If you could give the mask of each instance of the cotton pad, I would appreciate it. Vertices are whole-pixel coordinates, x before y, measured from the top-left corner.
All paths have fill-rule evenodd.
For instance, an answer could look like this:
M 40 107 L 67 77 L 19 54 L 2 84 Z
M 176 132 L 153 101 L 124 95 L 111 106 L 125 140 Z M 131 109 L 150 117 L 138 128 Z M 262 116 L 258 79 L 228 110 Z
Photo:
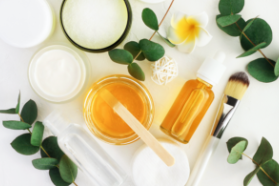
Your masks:
M 160 141 L 164 148 L 170 152 L 175 159 L 175 163 L 173 166 L 169 167 L 163 163 L 163 162 L 150 148 L 145 145 L 140 148 L 135 154 L 132 163 L 132 175 L 136 186 L 184 186 L 189 178 L 190 173 L 190 169 L 188 159 L 185 152 L 177 145 L 171 142 Z
M 2 0 L 0 3 L 0 38 L 8 44 L 16 47 L 23 48 L 27 48 L 32 47 L 41 43 L 46 40 L 53 31 L 54 23 L 54 18 L 51 7 L 46 0 Z

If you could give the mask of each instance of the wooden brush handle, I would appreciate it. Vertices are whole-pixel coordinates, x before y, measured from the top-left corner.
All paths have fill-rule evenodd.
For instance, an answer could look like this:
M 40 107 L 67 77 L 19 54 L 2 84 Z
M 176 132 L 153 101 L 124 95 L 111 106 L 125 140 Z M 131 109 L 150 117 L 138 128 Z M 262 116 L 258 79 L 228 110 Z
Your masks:
M 159 142 L 139 121 L 117 100 L 108 90 L 100 90 L 103 92 L 99 93 L 106 103 L 110 105 L 113 109 L 130 127 L 145 143 L 148 146 L 156 153 L 167 166 L 171 166 L 175 164 L 175 160 L 173 157 Z

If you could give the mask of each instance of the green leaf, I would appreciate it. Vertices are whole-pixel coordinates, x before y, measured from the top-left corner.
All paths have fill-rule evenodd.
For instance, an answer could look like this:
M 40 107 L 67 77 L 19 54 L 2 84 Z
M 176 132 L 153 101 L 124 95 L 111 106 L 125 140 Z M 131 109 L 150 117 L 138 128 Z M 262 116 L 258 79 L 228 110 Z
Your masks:
M 223 16 L 217 19 L 217 22 L 220 26 L 225 27 L 229 26 L 237 22 L 241 17 L 241 15 L 230 15 L 226 16 Z
M 240 137 L 235 137 L 230 139 L 229 139 L 226 144 L 227 144 L 227 147 L 230 154 L 232 149 L 237 143 L 238 143 L 242 141 L 246 141 L 247 143 L 247 145 L 245 149 L 244 149 L 245 151 L 248 145 L 248 140 L 244 138 Z M 242 159 L 242 154 L 241 157 L 240 159 Z
M 266 44 L 264 41 L 263 43 L 261 43 L 248 50 L 242 54 L 237 57 L 237 58 L 244 57 L 248 56 L 254 53 L 258 50 L 264 47 Z
M 275 76 L 279 76 L 279 57 L 275 65 L 274 72 Z
M 37 106 L 35 102 L 33 100 L 29 100 L 23 107 L 21 112 L 21 116 L 24 122 L 29 124 L 32 125 L 36 119 L 37 117 Z
M 142 19 L 146 26 L 147 26 L 152 29 L 157 31 L 159 29 L 158 20 L 156 15 L 151 9 L 147 8 L 145 8 L 142 13 Z
M 259 81 L 267 83 L 275 81 L 278 77 L 274 75 L 274 69 L 265 58 L 259 58 L 255 60 L 250 62 L 247 66 L 247 70 L 251 76 L 252 76 Z M 269 59 L 274 65 L 275 63 L 273 60 Z
M 149 61 L 153 62 L 158 60 L 164 56 L 165 52 L 164 48 L 160 45 L 154 42 L 150 41 L 146 39 L 143 39 L 139 41 L 140 46 L 141 50 L 142 50 L 144 55 Z
M 58 165 L 59 161 L 57 159 L 53 158 L 39 158 L 41 159 L 36 159 L 32 161 L 33 166 L 37 169 L 42 170 L 48 170 L 54 168 Z
M 31 137 L 31 134 L 27 133 L 28 134 L 24 134 L 17 137 L 11 144 L 12 147 L 19 153 L 25 155 L 32 155 L 38 152 L 39 151 L 39 147 L 38 147 L 31 145 L 30 141 Z
M 31 125 L 28 124 L 20 121 L 3 121 L 3 126 L 6 128 L 16 130 L 23 130 L 31 128 Z
M 72 183 L 68 183 L 63 180 L 60 175 L 59 170 L 58 168 L 52 168 L 54 169 L 50 169 L 49 172 L 50 177 L 52 181 L 55 186 L 68 186 Z
M 216 18 L 217 25 L 220 29 L 226 33 L 231 36 L 240 36 L 241 34 L 241 30 L 243 30 L 244 26 L 245 28 L 246 23 L 243 18 L 240 18 L 237 22 L 238 26 L 235 24 L 229 25 L 231 26 L 224 27 L 220 26 L 217 21 L 221 16 L 222 18 L 222 15 L 217 15 Z M 239 25 L 240 29 L 238 27 Z
M 57 137 L 51 136 L 45 139 L 44 140 L 42 144 L 42 146 L 50 156 L 50 157 L 55 158 L 58 160 L 62 159 L 61 158 L 64 154 L 64 153 L 59 147 L 57 141 Z M 42 149 L 41 150 L 41 156 L 44 157 L 48 157 Z
M 132 76 L 137 79 L 141 81 L 144 81 L 145 79 L 145 75 L 141 68 L 138 64 L 134 63 L 133 63 L 128 66 L 128 70 L 131 76 Z
M 258 172 L 260 169 L 258 166 L 257 168 L 245 177 L 244 182 L 244 186 L 248 186 L 252 179 Z
M 11 109 L 4 110 L 0 110 L 0 113 L 7 114 L 17 114 L 17 113 L 15 108 L 11 108 Z
M 245 150 L 246 149 L 248 144 L 247 141 L 241 141 L 239 142 L 232 148 L 230 153 L 227 159 L 228 163 L 233 164 L 237 163 L 238 161 L 242 156 L 242 154 Z
M 256 45 L 257 45 L 264 42 L 267 43 L 262 47 L 260 48 L 264 48 L 266 47 L 271 43 L 272 39 L 272 31 L 270 27 L 267 22 L 262 19 L 258 18 L 256 18 L 245 32 L 244 32 L 251 41 Z M 254 46 L 243 34 L 240 39 L 242 48 L 246 51 L 254 47 Z M 250 19 L 248 22 L 251 21 Z
M 261 141 L 261 143 L 258 149 L 253 158 L 254 161 L 258 163 L 257 164 L 261 165 L 272 159 L 273 155 L 273 150 L 271 145 L 267 140 L 267 139 L 263 137 Z
M 133 56 L 134 59 L 138 54 L 140 52 L 142 53 L 137 57 L 136 61 L 137 60 L 141 61 L 145 59 L 145 57 L 141 51 L 140 47 L 138 43 L 134 41 L 129 41 L 131 42 L 126 43 L 124 47 L 124 49 L 130 52 Z
M 242 30 L 242 32 L 245 32 L 253 23 L 257 17 L 253 19 L 250 19 L 246 25 Z
M 16 106 L 16 111 L 14 112 L 19 113 L 20 107 L 21 93 L 19 92 L 17 105 Z
M 243 8 L 244 6 L 244 0 L 220 0 L 219 5 L 219 10 L 222 15 L 227 15 L 236 14 L 240 12 Z
M 37 121 L 34 126 L 32 133 L 31 140 L 31 144 L 35 146 L 40 146 L 42 142 L 44 130 L 44 124 L 43 126 L 42 122 Z
M 264 170 L 275 182 L 279 183 L 279 167 L 278 163 L 274 160 L 272 160 L 274 159 L 270 160 L 261 166 Z M 264 186 L 278 186 L 269 178 L 266 175 L 261 169 L 257 174 L 257 176 L 259 180 L 262 184 Z
M 162 33 L 158 32 L 157 33 L 165 42 L 167 44 L 171 47 L 175 47 L 176 45 L 170 42 L 169 39 L 168 39 L 162 35 L 160 34 Z
M 65 155 L 64 155 L 61 159 L 59 163 L 59 171 L 61 176 L 64 181 L 68 182 L 72 182 L 76 179 L 78 170 L 77 166 Z
M 116 49 L 109 51 L 109 55 L 112 61 L 113 61 L 120 64 L 125 64 L 125 65 L 129 64 L 133 62 L 133 55 L 129 52 L 127 50 L 119 49 Z

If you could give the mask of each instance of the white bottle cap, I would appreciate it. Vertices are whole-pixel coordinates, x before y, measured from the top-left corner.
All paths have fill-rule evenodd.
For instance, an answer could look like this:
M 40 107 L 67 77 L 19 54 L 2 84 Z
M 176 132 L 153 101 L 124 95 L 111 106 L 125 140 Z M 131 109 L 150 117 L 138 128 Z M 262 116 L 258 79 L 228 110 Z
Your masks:
M 226 69 L 226 66 L 222 64 L 224 61 L 226 56 L 224 52 L 217 52 L 214 58 L 210 58 L 206 59 L 199 69 L 197 73 L 197 77 L 200 78 L 205 81 L 214 86 L 215 85 L 217 84 L 222 76 Z

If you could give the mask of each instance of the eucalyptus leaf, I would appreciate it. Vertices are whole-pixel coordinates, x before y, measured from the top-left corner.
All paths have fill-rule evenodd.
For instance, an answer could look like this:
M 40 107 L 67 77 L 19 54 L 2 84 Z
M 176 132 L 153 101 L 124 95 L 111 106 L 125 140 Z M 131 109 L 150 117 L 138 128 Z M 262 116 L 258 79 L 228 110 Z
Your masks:
M 21 93 L 19 92 L 17 105 L 16 106 L 16 111 L 14 112 L 19 113 L 20 107 Z
M 220 26 L 225 27 L 229 26 L 237 22 L 241 17 L 241 15 L 226 15 L 228 16 L 223 16 L 217 19 L 217 22 Z
M 31 125 L 33 124 L 37 117 L 37 107 L 36 103 L 32 100 L 29 100 L 23 107 L 21 112 L 21 116 L 23 120 L 23 122 L 27 123 Z
M 31 144 L 34 146 L 40 146 L 42 142 L 44 130 L 44 126 L 42 122 L 37 121 L 34 126 L 32 133 L 31 140 Z
M 271 145 L 266 138 L 263 137 L 261 141 L 261 143 L 253 158 L 254 161 L 257 162 L 258 165 L 261 165 L 272 159 L 273 155 L 273 150 Z
M 246 25 L 243 29 L 242 32 L 245 32 L 253 23 L 257 17 L 253 19 L 250 19 Z
M 247 141 L 241 141 L 239 142 L 232 148 L 230 153 L 227 159 L 228 163 L 233 164 L 237 163 L 238 161 L 242 156 L 242 154 L 245 150 L 246 149 L 248 144 Z
M 279 167 L 278 163 L 274 160 L 272 160 L 274 159 L 270 160 L 261 166 L 264 171 L 276 182 L 279 183 Z M 264 186 L 278 186 L 278 184 L 276 184 L 269 178 L 267 176 L 262 170 L 259 170 L 258 174 L 257 172 L 257 176 L 259 180 L 262 184 Z
M 247 70 L 251 76 L 252 76 L 259 81 L 266 83 L 272 82 L 274 81 L 278 78 L 274 73 L 274 68 L 268 62 L 265 58 L 258 58 L 258 59 L 251 61 L 247 66 Z M 275 63 L 273 60 L 269 59 L 274 65 Z
M 68 183 L 64 181 L 61 177 L 60 172 L 59 174 L 59 169 L 57 168 L 52 168 L 54 169 L 50 169 L 49 172 L 50 177 L 52 181 L 55 186 L 68 186 L 72 183 Z
M 11 109 L 4 110 L 0 110 L 0 113 L 7 114 L 17 114 L 17 113 L 15 108 L 11 108 Z
M 137 79 L 141 81 L 144 81 L 145 79 L 145 75 L 141 68 L 138 64 L 134 63 L 133 63 L 128 66 L 128 70 L 131 76 L 132 76 Z
M 244 0 L 220 0 L 219 5 L 219 10 L 222 15 L 227 15 L 236 14 L 240 12 L 243 8 L 244 6 Z
M 268 46 L 271 43 L 272 39 L 272 31 L 270 27 L 267 22 L 262 19 L 258 18 L 256 18 L 248 29 L 244 32 L 249 39 L 254 43 L 252 44 L 243 34 L 240 39 L 242 48 L 246 51 L 254 47 L 254 45 L 257 45 L 264 42 L 267 43 L 261 48 L 264 48 Z M 251 21 L 250 19 L 248 22 Z
M 251 181 L 256 174 L 257 174 L 260 169 L 258 166 L 257 168 L 246 176 L 244 180 L 244 186 L 248 186 Z
M 227 147 L 230 154 L 232 149 L 235 145 L 238 145 L 236 144 L 242 141 L 246 141 L 247 143 L 247 145 L 245 149 L 244 149 L 245 151 L 248 145 L 248 140 L 244 138 L 240 137 L 236 137 L 229 139 L 226 144 L 227 144 Z M 242 159 L 242 154 L 241 157 L 240 159 Z
M 20 121 L 3 121 L 3 126 L 6 128 L 16 130 L 23 130 L 31 128 L 31 125 L 28 124 Z
M 133 56 L 129 51 L 121 49 L 116 49 L 109 51 L 109 55 L 112 61 L 116 62 L 117 63 L 126 65 L 132 63 L 133 61 Z
M 263 43 L 261 43 L 248 50 L 242 54 L 237 57 L 237 58 L 244 57 L 248 56 L 254 53 L 258 50 L 264 47 L 266 44 L 264 41 Z
M 27 133 L 28 134 L 23 134 L 17 137 L 11 144 L 12 147 L 19 153 L 25 155 L 32 155 L 38 152 L 39 151 L 39 147 L 38 147 L 31 145 L 30 141 L 31 137 L 31 134 Z
M 241 30 L 243 30 L 244 26 L 245 28 L 246 23 L 244 19 L 242 18 L 240 18 L 237 22 L 236 21 L 237 25 L 235 24 L 229 25 L 231 26 L 224 27 L 220 26 L 217 21 L 221 16 L 222 18 L 222 15 L 217 15 L 216 18 L 217 26 L 223 31 L 229 35 L 232 36 L 237 37 L 235 36 L 240 36 L 241 34 Z
M 141 51 L 140 47 L 138 43 L 134 41 L 129 41 L 131 42 L 126 43 L 124 47 L 124 49 L 130 52 L 133 56 L 134 59 L 138 54 L 139 53 L 141 54 L 137 57 L 136 61 L 137 60 L 141 61 L 145 59 L 145 57 Z
M 279 76 L 279 57 L 275 65 L 274 72 L 275 76 Z
M 149 61 L 154 62 L 160 59 L 164 56 L 165 52 L 164 48 L 160 45 L 154 42 L 150 41 L 146 39 L 143 39 L 139 41 L 140 47 L 144 55 Z
M 54 168 L 58 165 L 59 161 L 57 159 L 53 158 L 42 158 L 38 159 L 32 160 L 32 163 L 35 168 L 41 170 L 48 170 Z
M 51 136 L 43 140 L 42 146 L 50 156 L 50 157 L 55 158 L 58 160 L 62 159 L 61 158 L 64 154 L 64 153 L 60 148 L 58 145 L 57 141 L 57 137 Z M 41 150 L 41 156 L 44 157 L 48 157 L 42 149 Z
M 59 171 L 62 179 L 67 182 L 72 182 L 76 179 L 78 170 L 77 166 L 65 155 L 61 158 L 61 159 L 59 163 Z
M 147 26 L 152 29 L 156 31 L 158 31 L 159 28 L 158 21 L 156 14 L 150 9 L 149 8 L 145 8 L 142 13 L 142 19 L 146 26 Z

